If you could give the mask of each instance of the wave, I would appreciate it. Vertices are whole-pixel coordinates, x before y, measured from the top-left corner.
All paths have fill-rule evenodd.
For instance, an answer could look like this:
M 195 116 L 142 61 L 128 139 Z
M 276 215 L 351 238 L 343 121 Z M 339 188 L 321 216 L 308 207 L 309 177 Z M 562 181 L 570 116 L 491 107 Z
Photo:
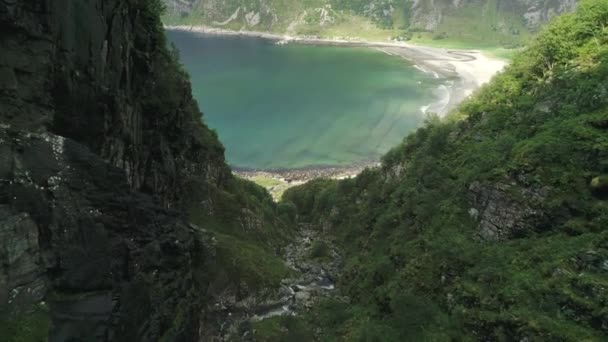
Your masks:
M 435 79 L 439 79 L 440 77 L 440 75 L 436 72 L 432 70 L 425 68 L 422 66 L 414 64 L 414 68 L 415 68 L 420 71 L 424 73 L 431 74 Z
M 435 113 L 441 117 L 445 116 L 448 112 L 451 101 L 451 97 L 453 85 L 453 82 L 447 81 L 443 84 L 442 84 L 433 91 L 433 95 L 438 99 L 436 101 L 424 106 L 420 107 L 421 112 L 425 115 L 429 113 Z

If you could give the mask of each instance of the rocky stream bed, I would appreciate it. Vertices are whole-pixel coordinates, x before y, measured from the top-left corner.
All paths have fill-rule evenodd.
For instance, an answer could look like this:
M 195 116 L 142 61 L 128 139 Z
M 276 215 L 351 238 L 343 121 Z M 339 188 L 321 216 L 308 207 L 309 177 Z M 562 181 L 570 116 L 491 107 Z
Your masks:
M 307 226 L 302 226 L 294 242 L 284 249 L 284 258 L 286 265 L 294 271 L 293 276 L 282 280 L 281 285 L 278 289 L 269 291 L 265 294 L 252 295 L 238 301 L 229 299 L 216 305 L 217 309 L 223 313 L 224 320 L 220 323 L 220 338 L 216 341 L 255 341 L 252 324 L 278 316 L 296 316 L 311 309 L 319 299 L 338 295 L 334 280 L 338 273 L 342 260 L 335 247 L 324 237 L 322 233 Z M 315 249 L 320 245 L 324 247 L 322 255 L 315 255 Z

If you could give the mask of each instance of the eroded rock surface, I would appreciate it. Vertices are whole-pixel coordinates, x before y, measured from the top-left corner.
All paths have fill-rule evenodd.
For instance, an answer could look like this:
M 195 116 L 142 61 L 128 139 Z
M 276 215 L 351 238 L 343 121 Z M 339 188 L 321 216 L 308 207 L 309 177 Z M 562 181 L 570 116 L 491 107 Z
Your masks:
M 59 0 L 47 2 L 0 1 L 0 74 L 5 76 L 0 87 L 0 118 L 3 124 L 19 130 L 35 131 L 48 130 L 81 143 L 110 163 L 124 170 L 130 187 L 135 190 L 151 193 L 169 206 L 177 202 L 179 189 L 189 177 L 194 175 L 216 185 L 222 184 L 229 172 L 224 164 L 223 149 L 214 133 L 202 127 L 199 119 L 202 115 L 191 95 L 190 84 L 165 50 L 165 41 L 158 17 L 145 2 L 112 0 L 80 2 Z
M 472 198 L 473 207 L 469 211 L 470 216 L 479 222 L 479 235 L 483 240 L 494 241 L 507 240 L 524 234 L 537 228 L 542 220 L 542 210 L 539 209 L 543 200 L 547 197 L 548 189 L 531 189 L 521 188 L 515 185 L 499 184 L 483 184 L 475 181 L 469 188 Z
M 205 284 L 195 279 L 192 272 L 213 259 L 213 244 L 204 230 L 185 221 L 181 200 L 195 188 L 223 187 L 231 173 L 224 162 L 223 149 L 215 134 L 204 126 L 187 78 L 167 48 L 155 1 L 117 0 L 84 1 L 56 0 L 50 1 L 0 1 L 0 313 L 26 311 L 44 301 L 53 320 L 52 341 L 116 341 L 192 340 L 198 337 L 199 320 L 205 299 Z
M 183 221 L 176 212 L 167 211 L 150 196 L 130 191 L 124 171 L 109 164 L 78 143 L 49 134 L 17 133 L 1 129 L 0 139 L 3 143 L 2 159 L 12 161 L 0 182 L 0 233 L 2 237 L 0 285 L 1 302 L 17 310 L 48 295 L 55 328 L 50 340 L 62 341 L 72 338 L 110 340 L 156 340 L 165 333 L 163 324 L 170 321 L 177 311 L 186 316 L 197 317 L 201 300 L 193 295 L 199 288 L 192 276 L 192 266 L 212 254 L 212 245 L 200 229 Z M 180 331 L 176 335 L 188 336 L 195 331 Z

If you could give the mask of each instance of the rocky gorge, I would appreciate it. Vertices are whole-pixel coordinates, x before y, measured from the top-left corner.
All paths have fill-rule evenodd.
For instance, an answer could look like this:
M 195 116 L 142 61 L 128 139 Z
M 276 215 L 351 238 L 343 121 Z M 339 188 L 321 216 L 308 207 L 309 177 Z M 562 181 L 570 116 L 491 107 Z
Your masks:
M 504 71 L 444 119 L 433 117 L 382 158 L 380 165 L 347 179 L 316 179 L 288 190 L 277 204 L 263 188 L 233 176 L 225 162 L 222 145 L 203 120 L 176 51 L 169 49 L 160 18 L 164 5 L 158 0 L 22 1 L 0 0 L 0 340 L 5 341 L 359 341 L 604 341 L 608 335 L 608 134 L 608 3 L 603 0 L 580 0 L 576 11 L 551 23 Z
M 257 335 L 254 324 L 277 317 L 286 316 L 296 317 L 303 314 L 307 314 L 318 302 L 331 298 L 348 303 L 348 297 L 341 295 L 335 284 L 335 280 L 339 275 L 342 259 L 336 247 L 329 242 L 327 234 L 317 230 L 310 226 L 303 225 L 298 231 L 292 243 L 285 247 L 283 258 L 290 269 L 289 275 L 281 281 L 280 285 L 277 289 L 239 299 L 235 296 L 231 295 L 219 297 L 211 312 L 217 318 L 220 325 L 220 329 L 216 336 L 209 335 L 203 336 L 201 340 L 213 340 L 217 338 L 223 341 L 250 341 L 265 340 Z

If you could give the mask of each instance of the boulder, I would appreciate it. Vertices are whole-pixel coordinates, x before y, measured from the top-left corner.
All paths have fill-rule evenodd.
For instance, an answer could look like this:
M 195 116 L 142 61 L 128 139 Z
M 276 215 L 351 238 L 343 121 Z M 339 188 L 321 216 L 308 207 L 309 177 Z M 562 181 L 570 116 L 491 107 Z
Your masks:
M 472 207 L 468 210 L 470 217 L 478 222 L 478 234 L 481 239 L 489 241 L 501 241 L 516 237 L 526 233 L 526 231 L 536 229 L 542 219 L 543 211 L 538 209 L 547 195 L 547 189 L 529 189 L 515 185 L 502 183 L 496 184 L 484 184 L 480 182 L 474 182 L 469 187 L 472 199 Z
M 591 190 L 594 195 L 595 196 L 599 198 L 604 199 L 608 198 L 608 175 L 601 175 L 603 176 L 598 176 L 592 179 L 590 186 Z

